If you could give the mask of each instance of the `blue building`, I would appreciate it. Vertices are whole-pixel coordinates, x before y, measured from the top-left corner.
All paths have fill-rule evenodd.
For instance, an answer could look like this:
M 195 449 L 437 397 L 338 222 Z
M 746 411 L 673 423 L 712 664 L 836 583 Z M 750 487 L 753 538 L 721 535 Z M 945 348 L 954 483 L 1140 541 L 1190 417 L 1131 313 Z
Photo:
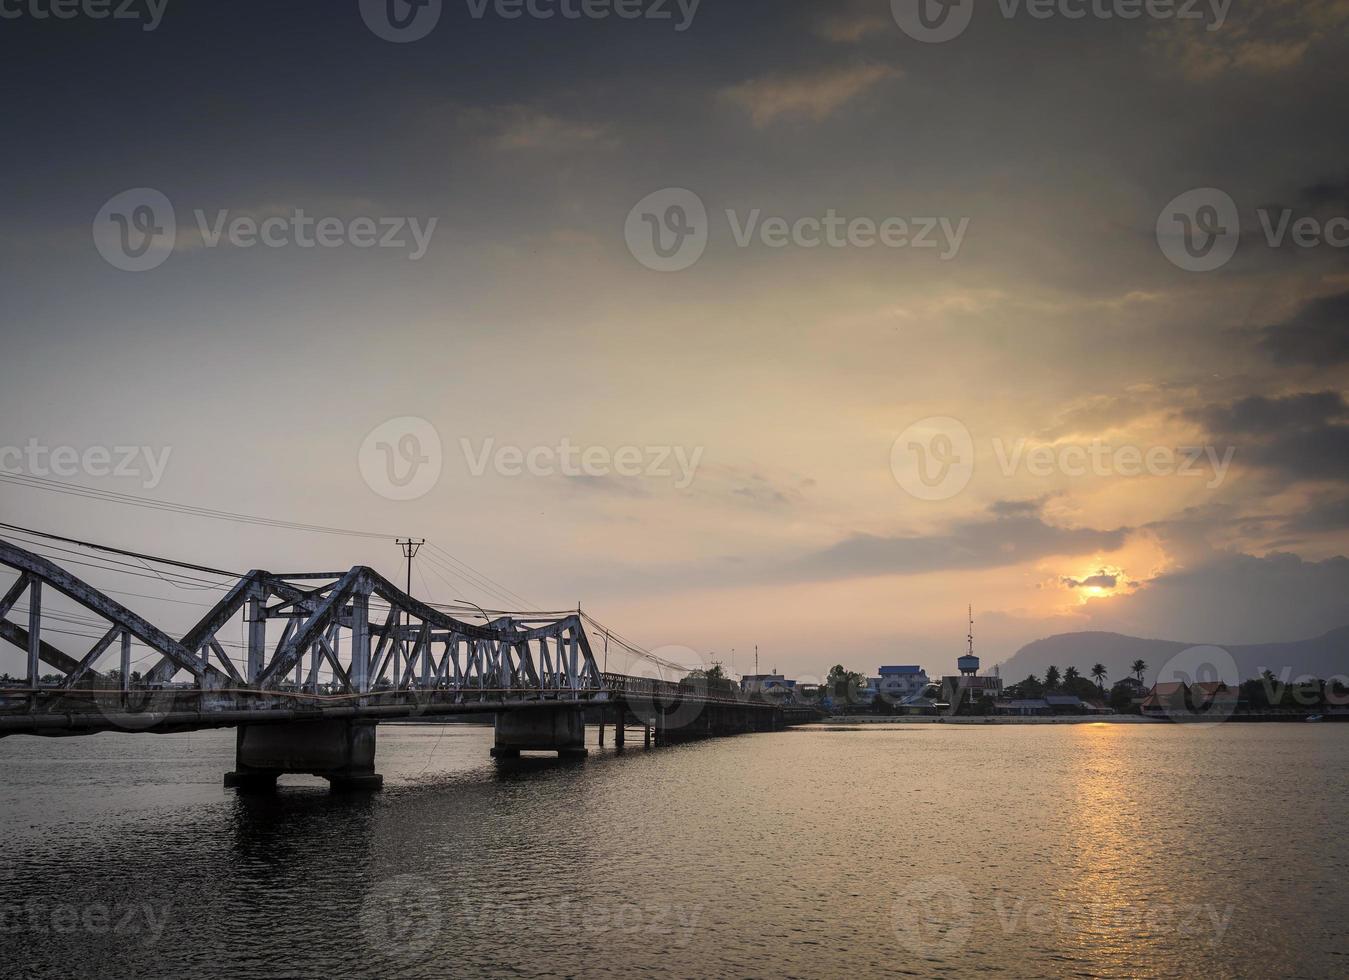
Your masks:
M 913 665 L 880 666 L 876 687 L 877 692 L 887 699 L 893 702 L 919 694 L 931 683 L 928 676 L 921 666 Z

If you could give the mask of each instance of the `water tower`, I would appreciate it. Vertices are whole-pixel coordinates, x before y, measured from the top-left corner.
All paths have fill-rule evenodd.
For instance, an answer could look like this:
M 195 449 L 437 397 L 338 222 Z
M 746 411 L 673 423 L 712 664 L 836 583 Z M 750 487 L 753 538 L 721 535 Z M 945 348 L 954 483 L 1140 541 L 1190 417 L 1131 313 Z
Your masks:
M 973 652 L 972 621 L 972 605 L 969 609 L 969 631 L 967 635 L 967 654 L 959 658 L 957 662 L 959 673 L 963 676 L 974 676 L 978 674 L 980 664 L 980 660 Z

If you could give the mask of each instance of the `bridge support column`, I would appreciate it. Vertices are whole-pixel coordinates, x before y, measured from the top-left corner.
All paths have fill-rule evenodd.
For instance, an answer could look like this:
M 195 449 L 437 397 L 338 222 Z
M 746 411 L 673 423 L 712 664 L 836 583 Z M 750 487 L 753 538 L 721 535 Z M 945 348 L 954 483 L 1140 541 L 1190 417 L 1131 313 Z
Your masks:
M 530 707 L 495 714 L 495 744 L 491 751 L 493 758 L 516 758 L 523 751 L 556 751 L 560 757 L 580 758 L 589 755 L 584 743 L 585 730 L 584 711 L 578 708 Z
M 245 789 L 262 789 L 274 787 L 278 776 L 287 773 L 311 774 L 323 777 L 337 790 L 377 790 L 382 788 L 383 776 L 374 772 L 375 722 L 332 720 L 263 724 L 240 724 L 237 729 L 235 770 L 224 775 L 224 786 Z

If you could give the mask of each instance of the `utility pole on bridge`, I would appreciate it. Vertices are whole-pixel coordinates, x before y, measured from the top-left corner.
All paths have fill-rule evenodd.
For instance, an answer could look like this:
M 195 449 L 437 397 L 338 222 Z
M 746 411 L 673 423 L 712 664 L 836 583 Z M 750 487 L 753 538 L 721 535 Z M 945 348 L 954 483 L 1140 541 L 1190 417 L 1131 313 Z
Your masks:
M 414 539 L 410 538 L 397 540 L 407 561 L 407 586 L 406 591 L 409 597 L 412 593 L 412 561 L 421 546 L 425 543 L 425 539 Z

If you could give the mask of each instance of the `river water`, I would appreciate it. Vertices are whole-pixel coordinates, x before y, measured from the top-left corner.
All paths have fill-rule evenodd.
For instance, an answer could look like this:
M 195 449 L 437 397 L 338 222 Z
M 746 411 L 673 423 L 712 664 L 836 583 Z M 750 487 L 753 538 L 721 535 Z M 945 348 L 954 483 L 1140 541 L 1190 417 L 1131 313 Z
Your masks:
M 320 780 L 290 777 L 274 797 L 244 797 L 219 785 L 233 761 L 233 732 L 0 740 L 0 959 L 6 976 L 325 977 L 710 977 L 977 976 L 1001 970 L 1017 976 L 1328 976 L 1349 974 L 1349 725 L 1130 725 L 874 726 L 752 735 L 653 750 L 594 749 L 588 761 L 492 763 L 490 729 L 456 725 L 380 726 L 377 762 L 387 789 L 371 797 L 333 796 Z

